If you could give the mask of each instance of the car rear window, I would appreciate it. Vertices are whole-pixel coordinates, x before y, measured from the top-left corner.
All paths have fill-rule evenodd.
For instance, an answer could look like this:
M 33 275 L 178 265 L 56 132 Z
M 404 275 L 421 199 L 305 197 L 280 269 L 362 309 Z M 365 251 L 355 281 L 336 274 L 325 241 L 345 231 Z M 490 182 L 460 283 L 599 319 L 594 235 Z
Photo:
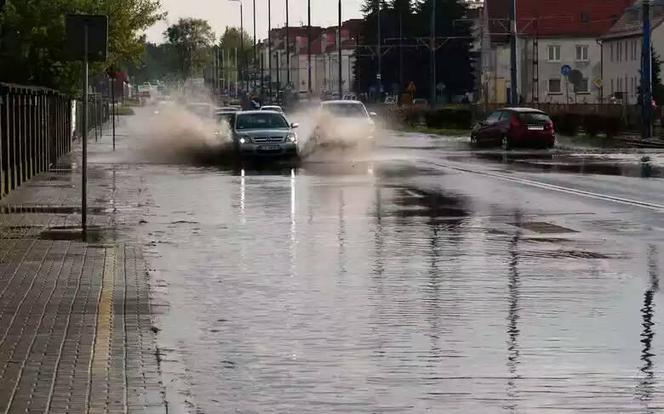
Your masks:
M 537 112 L 526 112 L 518 114 L 520 120 L 526 123 L 540 124 L 544 124 L 547 122 L 551 121 L 550 117 L 546 114 Z
M 368 117 L 368 114 L 363 104 L 360 103 L 356 104 L 348 103 L 338 104 L 332 103 L 323 105 L 322 110 L 334 116 L 345 117 Z

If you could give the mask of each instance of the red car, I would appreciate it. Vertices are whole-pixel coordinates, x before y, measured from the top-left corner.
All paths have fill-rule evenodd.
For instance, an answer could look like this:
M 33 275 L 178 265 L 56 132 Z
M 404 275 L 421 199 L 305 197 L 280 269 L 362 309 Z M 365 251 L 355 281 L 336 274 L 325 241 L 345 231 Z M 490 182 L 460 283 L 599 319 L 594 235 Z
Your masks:
M 501 145 L 505 151 L 517 147 L 553 148 L 556 140 L 554 125 L 549 115 L 537 109 L 525 108 L 504 108 L 493 113 L 484 121 L 477 124 L 471 132 L 471 145 Z

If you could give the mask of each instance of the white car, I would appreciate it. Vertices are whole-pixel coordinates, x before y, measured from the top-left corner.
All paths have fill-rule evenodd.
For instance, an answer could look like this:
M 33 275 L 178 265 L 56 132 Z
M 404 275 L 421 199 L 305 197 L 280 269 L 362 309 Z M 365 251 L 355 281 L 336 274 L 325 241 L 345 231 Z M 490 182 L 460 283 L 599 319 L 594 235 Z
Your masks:
M 265 105 L 267 106 L 263 106 L 259 109 L 262 111 L 271 111 L 278 112 L 283 114 L 284 112 L 282 108 L 282 107 L 275 105 Z
M 375 125 L 374 118 L 377 114 L 368 112 L 365 106 L 362 102 L 354 100 L 335 100 L 322 102 L 319 111 L 317 123 L 314 133 L 314 141 L 316 146 L 325 147 L 357 147 L 362 146 L 370 148 L 374 146 Z

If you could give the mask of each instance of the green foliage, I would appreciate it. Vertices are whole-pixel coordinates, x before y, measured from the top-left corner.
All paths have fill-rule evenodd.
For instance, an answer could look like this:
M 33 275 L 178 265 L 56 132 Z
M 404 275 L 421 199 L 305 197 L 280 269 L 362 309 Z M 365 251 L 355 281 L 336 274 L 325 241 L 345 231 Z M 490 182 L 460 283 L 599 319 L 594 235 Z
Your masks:
M 618 115 L 582 114 L 570 113 L 563 113 L 552 117 L 554 124 L 557 133 L 568 136 L 576 136 L 582 127 L 586 135 L 594 137 L 600 134 L 604 134 L 608 137 L 613 137 L 620 133 L 625 127 L 623 119 Z
M 444 108 L 442 109 L 432 110 L 425 113 L 426 126 L 430 128 L 463 129 L 470 129 L 472 126 L 472 111 L 469 109 Z
M 134 83 L 139 84 L 146 82 L 153 82 L 154 80 L 171 81 L 179 80 L 180 64 L 177 51 L 173 45 L 168 43 L 158 45 L 151 43 L 146 43 L 144 52 L 136 64 L 129 65 L 129 72 Z
M 553 115 L 552 118 L 556 131 L 560 134 L 573 137 L 577 134 L 581 126 L 583 120 L 581 115 L 573 113 L 566 113 L 562 114 Z
M 662 82 L 661 68 L 662 62 L 661 56 L 657 52 L 653 50 L 652 55 L 652 72 L 653 76 L 652 80 L 653 88 L 653 96 L 657 104 L 661 106 L 664 105 L 664 85 Z
M 171 26 L 163 33 L 168 41 L 176 50 L 179 61 L 179 70 L 181 77 L 185 79 L 200 75 L 207 64 L 211 59 L 210 48 L 215 44 L 215 36 L 208 22 L 202 19 L 189 18 L 181 19 L 177 23 Z
M 12 65 L 0 65 L 0 81 L 45 86 L 71 93 L 80 93 L 81 64 L 64 61 L 65 14 L 75 13 L 104 14 L 109 15 L 109 57 L 107 63 L 92 66 L 92 72 L 100 74 L 109 66 L 123 67 L 139 58 L 144 48 L 144 31 L 164 16 L 160 11 L 160 0 L 21 0 L 9 2 L 0 16 L 0 24 L 3 28 L 3 34 L 0 45 L 0 52 L 3 61 L 10 61 Z

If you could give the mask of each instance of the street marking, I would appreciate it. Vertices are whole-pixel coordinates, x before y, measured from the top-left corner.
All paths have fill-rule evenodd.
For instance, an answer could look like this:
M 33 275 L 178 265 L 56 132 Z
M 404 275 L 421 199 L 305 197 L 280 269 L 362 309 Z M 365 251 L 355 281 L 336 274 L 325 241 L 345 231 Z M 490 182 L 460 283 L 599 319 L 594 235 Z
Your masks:
M 621 204 L 634 206 L 655 211 L 660 213 L 664 213 L 664 205 L 640 201 L 582 190 L 546 183 L 524 178 L 519 178 L 503 174 L 469 169 L 451 165 L 433 162 L 434 161 L 422 160 L 426 163 L 440 167 L 451 169 L 456 171 L 463 172 L 495 178 L 500 180 L 512 182 L 542 189 L 549 190 L 601 200 L 605 201 L 609 201 Z
M 108 404 L 108 399 L 92 398 L 92 393 L 102 391 L 98 388 L 92 386 L 96 379 L 102 379 L 102 383 L 108 385 L 111 353 L 111 337 L 113 329 L 113 296 L 115 272 L 117 258 L 115 247 L 105 249 L 106 253 L 103 272 L 101 292 L 99 298 L 97 324 L 93 353 L 90 369 L 88 400 L 88 413 L 106 412 L 108 407 L 103 408 L 96 405 L 90 405 L 94 401 L 106 401 Z M 104 391 L 108 394 L 108 386 Z

